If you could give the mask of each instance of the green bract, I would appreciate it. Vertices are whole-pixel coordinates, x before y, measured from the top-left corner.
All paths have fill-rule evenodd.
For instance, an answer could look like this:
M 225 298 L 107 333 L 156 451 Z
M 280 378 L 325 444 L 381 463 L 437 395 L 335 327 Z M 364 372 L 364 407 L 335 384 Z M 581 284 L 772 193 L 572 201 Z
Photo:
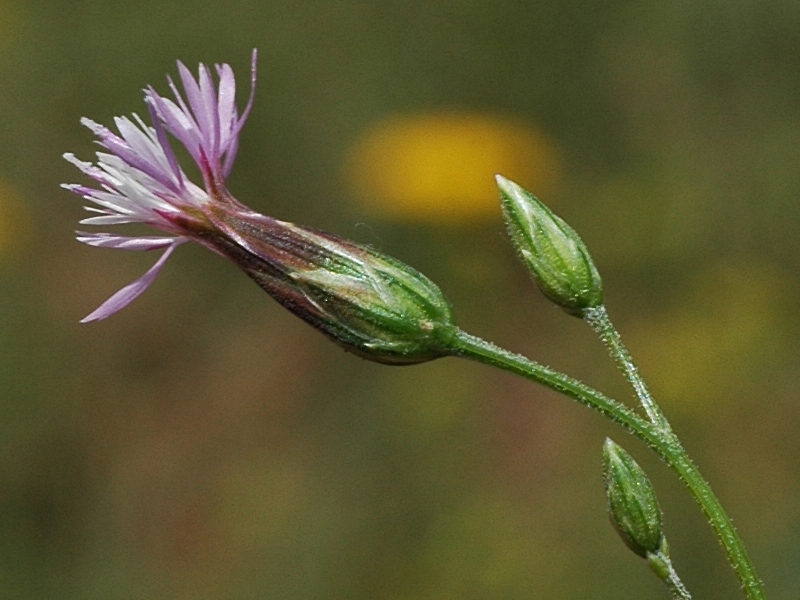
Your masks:
M 626 545 L 638 555 L 645 557 L 662 549 L 662 514 L 653 487 L 643 470 L 627 452 L 607 437 L 603 447 L 603 477 L 608 503 L 608 512 L 612 523 Z
M 586 247 L 576 232 L 533 195 L 515 183 L 497 174 L 497 180 L 505 222 L 512 241 L 543 293 L 570 314 L 581 317 L 586 309 L 602 306 L 602 282 Z
M 240 205 L 230 197 L 205 212 L 209 227 L 203 238 L 215 250 L 233 261 L 281 304 L 348 350 L 370 360 L 392 364 L 411 364 L 431 360 L 451 353 L 449 342 L 455 331 L 449 304 L 438 287 L 429 279 L 408 265 L 376 251 L 330 234 L 260 215 Z

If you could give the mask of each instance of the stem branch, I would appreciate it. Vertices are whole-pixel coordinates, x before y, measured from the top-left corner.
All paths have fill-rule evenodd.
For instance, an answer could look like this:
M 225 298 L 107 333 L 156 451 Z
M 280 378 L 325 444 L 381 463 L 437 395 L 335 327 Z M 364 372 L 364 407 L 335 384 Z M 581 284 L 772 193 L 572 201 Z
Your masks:
M 678 476 L 698 503 L 715 532 L 742 586 L 745 596 L 749 600 L 766 600 L 762 584 L 730 519 L 707 483 L 691 460 L 675 435 L 658 424 L 650 423 L 619 402 L 566 375 L 534 362 L 520 355 L 510 352 L 458 329 L 451 341 L 451 350 L 453 354 L 505 370 L 536 382 L 565 395 L 599 412 L 619 424 L 654 450 Z
M 652 423 L 667 431 L 671 431 L 670 425 L 659 407 L 653 399 L 644 381 L 640 375 L 627 349 L 624 345 L 618 332 L 609 319 L 606 309 L 603 305 L 587 310 L 583 318 L 599 336 L 617 365 L 633 388 L 638 399 Z
M 649 554 L 647 558 L 651 568 L 664 583 L 672 595 L 674 600 L 692 600 L 691 595 L 679 577 L 672 564 L 670 557 L 666 554 L 660 551 L 653 554 Z

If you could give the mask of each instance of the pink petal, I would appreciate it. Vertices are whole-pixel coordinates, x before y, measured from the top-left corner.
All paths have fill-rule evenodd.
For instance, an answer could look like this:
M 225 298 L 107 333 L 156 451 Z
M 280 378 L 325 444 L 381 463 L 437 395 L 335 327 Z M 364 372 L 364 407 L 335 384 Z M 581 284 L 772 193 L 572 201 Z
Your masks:
M 230 139 L 223 167 L 223 177 L 226 179 L 232 169 L 235 157 L 238 150 L 238 136 L 250 113 L 254 100 L 256 84 L 257 49 L 253 49 L 251 57 L 251 89 L 248 101 L 242 114 L 235 123 L 230 133 Z
M 181 190 L 185 189 L 185 186 L 182 173 L 176 157 L 170 145 L 163 125 L 157 114 L 157 110 L 152 102 L 147 102 L 148 109 L 158 141 L 164 152 L 169 164 L 170 168 L 176 177 L 179 189 Z M 151 95 L 155 94 L 154 89 L 148 88 Z
M 231 133 L 236 125 L 237 115 L 235 104 L 235 79 L 233 71 L 229 65 L 225 64 L 221 65 L 215 65 L 219 79 L 218 108 L 218 115 L 220 126 L 220 154 L 224 153 L 228 147 Z
M 198 78 L 202 103 L 200 109 L 202 112 L 202 120 L 204 124 L 202 128 L 204 136 L 206 153 L 210 156 L 210 162 L 217 165 L 219 157 L 219 133 L 220 127 L 217 104 L 217 98 L 211 76 L 208 69 L 202 64 L 199 69 L 199 76 Z M 197 108 L 193 107 L 199 123 L 201 118 L 197 113 Z
M 81 242 L 91 246 L 138 251 L 143 251 L 167 248 L 176 244 L 176 237 L 170 237 L 142 236 L 141 237 L 125 236 L 106 233 L 84 232 L 78 231 L 76 239 Z
M 156 111 L 163 121 L 165 127 L 171 133 L 184 145 L 194 160 L 198 162 L 202 142 L 198 127 L 171 81 L 170 83 L 179 102 L 180 106 L 174 102 L 159 95 L 153 91 L 146 97 L 147 101 L 155 105 Z
M 167 259 L 177 246 L 186 241 L 182 239 L 170 246 L 153 266 L 141 277 L 118 291 L 91 313 L 81 320 L 82 323 L 105 319 L 125 307 L 145 291 L 155 278 Z

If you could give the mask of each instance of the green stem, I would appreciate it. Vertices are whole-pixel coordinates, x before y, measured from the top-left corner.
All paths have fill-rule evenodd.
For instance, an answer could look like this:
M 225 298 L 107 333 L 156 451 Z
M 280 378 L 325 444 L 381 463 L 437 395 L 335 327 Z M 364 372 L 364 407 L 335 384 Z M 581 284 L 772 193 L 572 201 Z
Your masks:
M 674 570 L 673 570 L 667 580 L 665 580 L 665 584 L 672 594 L 674 600 L 692 600 L 692 597 Z
M 647 558 L 651 568 L 664 583 L 672 595 L 674 600 L 692 600 L 691 595 L 679 577 L 672 564 L 670 557 L 666 553 L 660 552 L 649 554 Z
M 709 486 L 690 459 L 675 435 L 647 421 L 620 403 L 568 376 L 503 349 L 458 329 L 451 341 L 451 350 L 454 355 L 473 360 L 511 372 L 536 382 L 570 397 L 612 419 L 653 449 L 678 476 L 696 500 L 716 533 L 740 582 L 747 600 L 765 600 L 762 584 L 730 519 Z
M 671 431 L 670 425 L 659 407 L 653 399 L 644 381 L 640 375 L 627 349 L 624 345 L 618 332 L 609 319 L 606 309 L 602 305 L 598 307 L 587 309 L 583 318 L 599 336 L 617 365 L 633 388 L 640 402 L 651 422 L 667 431 Z

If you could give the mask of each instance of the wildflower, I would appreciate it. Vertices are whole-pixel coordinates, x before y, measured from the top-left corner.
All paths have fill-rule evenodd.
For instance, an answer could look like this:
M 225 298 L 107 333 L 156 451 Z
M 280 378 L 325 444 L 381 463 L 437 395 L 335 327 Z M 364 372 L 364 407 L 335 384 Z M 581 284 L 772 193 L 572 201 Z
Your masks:
M 215 86 L 210 69 L 200 64 L 197 80 L 181 62 L 177 62 L 185 98 L 170 78 L 169 83 L 174 100 L 159 95 L 151 86 L 146 89 L 145 97 L 152 124 L 148 125 L 137 116 L 115 118 L 118 134 L 90 120 L 82 120 L 108 152 L 97 152 L 97 164 L 81 161 L 67 153 L 64 157 L 99 184 L 99 189 L 71 183 L 64 186 L 93 204 L 85 208 L 94 214 L 80 222 L 85 225 L 147 224 L 168 235 L 140 236 L 78 232 L 77 240 L 93 246 L 134 250 L 165 250 L 162 256 L 142 277 L 118 291 L 82 321 L 104 320 L 134 300 L 149 286 L 176 247 L 188 241 L 196 242 L 231 260 L 284 306 L 352 352 L 377 361 L 395 363 L 421 362 L 446 354 L 447 341 L 453 332 L 449 305 L 436 285 L 412 268 L 375 251 L 328 234 L 258 214 L 235 200 L 224 183 L 232 168 L 238 147 L 238 136 L 254 101 L 256 51 L 252 55 L 250 96 L 241 116 L 236 108 L 234 74 L 229 64 L 215 65 L 219 83 Z M 191 182 L 182 169 L 168 141 L 168 134 L 180 141 L 203 174 L 203 188 Z
M 94 205 L 85 209 L 96 214 L 81 221 L 82 225 L 113 225 L 129 223 L 144 223 L 171 235 L 154 237 L 78 232 L 77 240 L 92 246 L 133 250 L 167 249 L 160 259 L 139 279 L 120 290 L 82 321 L 87 322 L 106 318 L 130 303 L 148 287 L 176 247 L 191 239 L 197 240 L 207 223 L 202 213 L 204 207 L 224 193 L 224 180 L 231 170 L 238 146 L 238 135 L 252 106 L 255 83 L 256 51 L 252 56 L 251 94 L 244 111 L 240 117 L 235 105 L 235 84 L 233 70 L 226 64 L 216 67 L 220 82 L 216 91 L 209 70 L 201 64 L 197 82 L 181 62 L 178 66 L 187 101 L 182 96 L 170 78 L 170 86 L 176 101 L 162 97 L 150 87 L 144 93 L 153 126 L 148 126 L 135 114 L 133 120 L 121 116 L 114 120 L 120 135 L 87 118 L 81 120 L 98 138 L 99 144 L 111 153 L 97 152 L 97 165 L 78 160 L 70 152 L 63 156 L 100 185 L 100 189 L 66 183 L 65 188 L 82 196 Z M 200 169 L 205 185 L 202 189 L 190 181 L 179 165 L 167 139 L 167 131 L 176 137 L 186 148 Z

